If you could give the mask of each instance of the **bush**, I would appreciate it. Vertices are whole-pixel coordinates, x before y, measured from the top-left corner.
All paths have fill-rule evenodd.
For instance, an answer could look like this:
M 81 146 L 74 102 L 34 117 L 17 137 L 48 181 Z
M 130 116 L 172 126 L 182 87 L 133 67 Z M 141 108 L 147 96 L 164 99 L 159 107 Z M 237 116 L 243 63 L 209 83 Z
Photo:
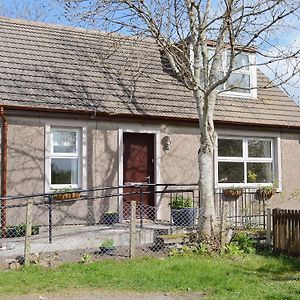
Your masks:
M 24 223 L 22 223 L 18 225 L 8 226 L 6 228 L 5 235 L 7 238 L 18 237 L 22 237 L 26 235 L 26 224 Z M 32 235 L 35 235 L 39 233 L 39 229 L 38 225 L 33 225 L 32 228 Z M 0 229 L 0 234 L 2 237 L 2 229 Z
M 248 234 L 243 232 L 244 233 L 239 233 L 235 235 L 232 242 L 228 243 L 225 247 L 225 253 L 233 255 L 247 254 L 254 253 L 256 252 L 255 243 L 255 242 L 252 236 Z

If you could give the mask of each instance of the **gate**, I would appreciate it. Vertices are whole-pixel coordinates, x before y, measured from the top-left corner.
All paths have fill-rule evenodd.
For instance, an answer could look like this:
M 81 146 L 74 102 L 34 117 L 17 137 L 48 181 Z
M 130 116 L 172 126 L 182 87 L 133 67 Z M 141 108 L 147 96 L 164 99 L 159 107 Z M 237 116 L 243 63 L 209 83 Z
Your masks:
M 291 210 L 273 209 L 272 213 L 273 215 L 273 246 L 274 252 L 287 254 L 293 256 L 300 256 L 300 210 Z

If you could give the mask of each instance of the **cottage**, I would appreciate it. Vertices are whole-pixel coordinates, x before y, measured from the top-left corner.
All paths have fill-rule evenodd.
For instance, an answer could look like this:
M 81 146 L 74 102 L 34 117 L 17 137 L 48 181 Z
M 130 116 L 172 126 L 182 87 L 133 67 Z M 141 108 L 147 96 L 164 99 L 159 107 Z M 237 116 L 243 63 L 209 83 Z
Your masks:
M 198 178 L 197 154 L 199 147 L 197 113 L 192 95 L 175 76 L 153 40 L 149 39 L 142 41 L 127 37 L 95 31 L 4 18 L 0 18 L 0 77 L 2 148 L 8 147 L 8 155 L 2 159 L 2 167 L 7 161 L 7 172 L 2 172 L 2 183 L 6 183 L 7 195 L 41 193 L 68 186 L 85 189 L 90 187 L 120 185 L 137 182 L 160 183 L 196 183 Z M 277 194 L 272 201 L 272 206 L 300 209 L 299 183 L 300 167 L 300 111 L 298 106 L 277 87 L 262 89 L 270 81 L 254 66 L 243 68 L 232 76 L 231 80 L 239 80 L 240 88 L 219 95 L 214 117 L 218 140 L 218 146 L 215 152 L 215 189 L 235 186 L 252 188 L 272 184 L 277 186 Z M 250 51 L 241 54 L 237 62 L 242 65 L 255 61 L 255 53 Z M 147 197 L 147 204 L 155 207 L 155 197 Z M 258 89 L 250 89 L 257 84 Z

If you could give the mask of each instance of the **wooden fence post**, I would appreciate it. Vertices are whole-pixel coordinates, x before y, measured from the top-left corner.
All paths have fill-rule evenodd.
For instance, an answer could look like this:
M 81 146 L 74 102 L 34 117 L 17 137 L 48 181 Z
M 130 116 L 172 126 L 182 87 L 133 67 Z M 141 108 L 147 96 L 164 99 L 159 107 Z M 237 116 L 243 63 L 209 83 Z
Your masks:
M 24 256 L 24 263 L 25 265 L 29 265 L 30 264 L 31 250 L 31 243 L 32 225 L 32 204 L 33 206 L 32 198 L 29 198 L 27 201 L 26 220 L 26 232 L 25 237 Z
M 134 258 L 136 253 L 136 201 L 131 201 L 131 208 L 130 227 L 130 250 L 129 248 L 130 253 L 129 254 L 130 258 Z
M 269 247 L 272 243 L 271 232 L 271 209 L 269 208 L 268 207 L 266 211 L 267 213 L 267 223 L 266 242 Z

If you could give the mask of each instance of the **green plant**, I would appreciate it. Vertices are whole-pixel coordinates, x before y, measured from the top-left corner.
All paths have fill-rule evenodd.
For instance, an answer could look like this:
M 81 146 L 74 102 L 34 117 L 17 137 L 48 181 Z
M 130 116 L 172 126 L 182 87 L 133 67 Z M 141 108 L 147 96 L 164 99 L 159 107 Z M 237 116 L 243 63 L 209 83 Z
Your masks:
M 119 215 L 118 212 L 109 211 L 105 213 L 105 215 L 110 216 L 118 216 Z
M 254 246 L 254 240 L 252 236 L 244 232 L 236 234 L 233 240 L 243 253 L 255 253 L 256 251 L 255 247 Z
M 257 178 L 257 174 L 254 172 L 250 170 L 248 170 L 247 176 L 248 182 L 253 183 L 255 183 Z
M 243 254 L 242 250 L 240 248 L 236 243 L 232 242 L 231 242 L 227 244 L 226 244 L 224 248 L 225 253 L 231 255 L 239 255 Z
M 100 247 L 102 248 L 106 248 L 110 249 L 114 247 L 114 243 L 113 239 L 107 239 L 102 242 Z
M 21 223 L 18 225 L 7 226 L 5 231 L 5 235 L 7 238 L 14 237 L 21 237 L 26 235 L 26 225 L 25 223 Z M 31 235 L 34 235 L 39 234 L 39 226 L 37 225 L 32 225 Z M 2 236 L 2 229 L 0 229 L 0 236 Z
M 170 204 L 171 209 L 177 209 L 192 208 L 192 202 L 191 198 L 182 196 L 183 195 L 176 195 L 172 200 Z
M 259 195 L 262 198 L 268 199 L 272 197 L 275 193 L 277 188 L 275 184 L 276 183 L 264 186 L 259 187 L 256 192 L 258 196 Z
M 268 186 L 263 186 L 259 188 L 261 190 L 267 192 L 273 191 L 274 189 L 273 185 L 266 185 Z
M 84 263 L 91 263 L 92 261 L 92 256 L 89 254 L 84 254 L 81 259 L 81 262 Z

